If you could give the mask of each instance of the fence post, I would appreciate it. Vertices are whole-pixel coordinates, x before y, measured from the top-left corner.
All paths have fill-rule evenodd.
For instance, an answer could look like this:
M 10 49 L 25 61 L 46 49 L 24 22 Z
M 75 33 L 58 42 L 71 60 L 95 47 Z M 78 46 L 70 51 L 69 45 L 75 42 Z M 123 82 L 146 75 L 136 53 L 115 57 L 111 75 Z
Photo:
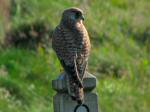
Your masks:
M 92 74 L 88 73 L 86 73 L 86 75 L 83 81 L 84 88 L 85 98 L 83 105 L 79 105 L 75 102 L 77 101 L 73 101 L 68 94 L 67 91 L 66 77 L 65 72 L 64 72 L 60 74 L 56 79 L 52 81 L 52 85 L 53 89 L 57 92 L 55 96 L 54 95 L 53 100 L 54 112 L 99 112 L 98 109 L 98 97 L 96 93 L 92 92 L 92 91 L 96 86 L 96 79 Z

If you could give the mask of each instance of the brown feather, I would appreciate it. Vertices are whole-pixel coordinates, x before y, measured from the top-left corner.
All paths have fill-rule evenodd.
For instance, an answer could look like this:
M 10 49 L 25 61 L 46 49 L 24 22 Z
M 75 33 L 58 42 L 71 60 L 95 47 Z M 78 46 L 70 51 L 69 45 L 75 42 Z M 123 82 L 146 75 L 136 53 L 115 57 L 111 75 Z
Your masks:
M 58 57 L 61 63 L 69 78 L 70 82 L 70 90 L 67 90 L 71 92 L 69 93 L 75 100 L 80 101 L 82 102 L 84 97 L 83 86 L 81 81 L 83 80 L 84 76 L 87 66 L 88 57 L 90 52 L 90 48 L 91 48 L 89 37 L 87 31 L 82 22 L 82 20 L 78 21 L 72 21 L 69 17 L 75 13 L 77 12 L 75 11 L 79 11 L 81 10 L 74 9 L 67 9 L 67 11 L 65 10 L 63 14 L 62 19 L 60 23 L 56 28 L 53 34 L 52 42 L 52 46 Z M 73 13 L 72 11 L 73 10 Z M 66 13 L 68 14 L 65 14 Z M 69 15 L 70 13 L 70 16 Z

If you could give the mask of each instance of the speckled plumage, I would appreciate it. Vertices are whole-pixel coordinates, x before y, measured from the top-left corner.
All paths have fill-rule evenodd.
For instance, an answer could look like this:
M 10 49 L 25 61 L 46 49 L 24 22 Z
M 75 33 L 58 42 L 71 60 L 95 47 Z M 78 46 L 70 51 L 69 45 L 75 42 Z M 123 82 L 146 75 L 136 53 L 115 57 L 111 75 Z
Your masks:
M 68 80 L 69 78 L 68 85 L 69 85 L 68 92 L 74 100 L 79 101 L 81 104 L 84 98 L 83 86 L 82 81 L 84 77 L 85 72 L 87 67 L 87 63 L 90 50 L 90 43 L 88 34 L 86 29 L 83 24 L 83 11 L 77 8 L 69 8 L 63 12 L 62 18 L 59 25 L 56 28 L 53 34 L 52 42 L 52 46 L 58 57 L 63 67 L 67 74 Z

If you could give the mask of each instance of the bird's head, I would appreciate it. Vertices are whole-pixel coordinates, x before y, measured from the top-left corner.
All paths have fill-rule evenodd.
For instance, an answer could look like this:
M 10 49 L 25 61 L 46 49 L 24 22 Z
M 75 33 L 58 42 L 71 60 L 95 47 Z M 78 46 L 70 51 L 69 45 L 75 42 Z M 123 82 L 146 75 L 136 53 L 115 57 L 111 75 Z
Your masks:
M 82 23 L 83 19 L 84 20 L 83 12 L 81 9 L 77 8 L 73 8 L 75 7 L 64 10 L 63 15 L 62 13 L 62 18 L 61 22 L 62 22 L 67 25 L 75 25 L 77 23 Z

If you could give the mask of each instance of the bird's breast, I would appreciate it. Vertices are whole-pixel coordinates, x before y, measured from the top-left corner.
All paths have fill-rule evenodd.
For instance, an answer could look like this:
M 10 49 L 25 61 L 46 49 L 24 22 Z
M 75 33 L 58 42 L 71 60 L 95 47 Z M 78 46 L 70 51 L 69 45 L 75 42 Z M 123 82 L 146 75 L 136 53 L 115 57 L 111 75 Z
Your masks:
M 86 30 L 87 29 L 82 28 L 84 29 L 81 30 L 77 33 L 75 34 L 77 34 L 75 38 L 76 40 L 76 45 L 78 53 L 78 55 L 84 56 L 85 57 L 89 55 L 90 47 L 90 43 L 88 34 Z

